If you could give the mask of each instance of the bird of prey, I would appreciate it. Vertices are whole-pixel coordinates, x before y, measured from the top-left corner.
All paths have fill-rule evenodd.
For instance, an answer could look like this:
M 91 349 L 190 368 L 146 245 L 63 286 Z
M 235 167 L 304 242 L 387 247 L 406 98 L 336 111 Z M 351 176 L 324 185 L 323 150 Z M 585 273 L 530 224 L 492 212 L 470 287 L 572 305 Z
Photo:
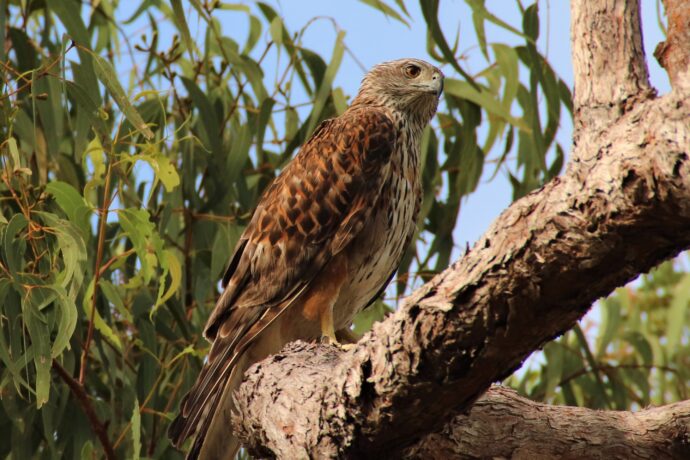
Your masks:
M 289 341 L 323 339 L 337 344 L 336 331 L 345 338 L 354 315 L 374 301 L 383 291 L 395 272 L 416 230 L 416 217 L 421 204 L 420 145 L 423 131 L 435 113 L 443 87 L 443 73 L 437 68 L 419 59 L 402 59 L 377 65 L 366 74 L 357 95 L 348 109 L 339 117 L 322 122 L 296 156 L 265 191 L 246 229 L 240 238 L 223 279 L 224 290 L 206 324 L 203 334 L 212 344 L 208 357 L 194 385 L 181 402 L 180 412 L 169 428 L 169 436 L 178 448 L 194 433 L 195 438 L 187 459 L 233 459 L 239 446 L 230 429 L 230 415 L 233 409 L 232 391 L 241 383 L 243 373 L 252 364 L 281 349 Z

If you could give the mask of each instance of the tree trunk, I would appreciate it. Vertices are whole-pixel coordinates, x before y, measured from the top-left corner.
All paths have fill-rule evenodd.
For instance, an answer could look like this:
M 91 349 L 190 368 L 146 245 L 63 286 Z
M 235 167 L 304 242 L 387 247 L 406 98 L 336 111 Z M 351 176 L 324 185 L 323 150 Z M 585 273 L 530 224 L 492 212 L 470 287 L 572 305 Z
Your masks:
M 572 32 L 575 85 L 575 128 L 573 149 L 566 174 L 517 201 L 504 211 L 469 253 L 406 299 L 396 312 L 376 326 L 349 353 L 330 347 L 296 343 L 251 369 L 236 396 L 240 416 L 233 418 L 237 432 L 255 454 L 285 458 L 375 458 L 407 455 L 442 458 L 442 451 L 457 458 L 495 455 L 516 458 L 558 455 L 580 457 L 586 444 L 588 458 L 648 458 L 673 457 L 687 447 L 688 403 L 636 414 L 599 412 L 529 403 L 503 390 L 492 390 L 468 416 L 463 416 L 492 384 L 511 374 L 534 350 L 571 328 L 597 299 L 690 246 L 690 105 L 687 84 L 675 82 L 673 92 L 658 99 L 648 82 L 637 0 L 572 0 Z M 667 55 L 690 54 L 690 47 L 677 45 L 670 33 Z M 663 420 L 674 422 L 671 428 L 661 428 Z M 674 67 L 678 76 L 688 71 Z M 587 426 L 598 427 L 587 435 Z

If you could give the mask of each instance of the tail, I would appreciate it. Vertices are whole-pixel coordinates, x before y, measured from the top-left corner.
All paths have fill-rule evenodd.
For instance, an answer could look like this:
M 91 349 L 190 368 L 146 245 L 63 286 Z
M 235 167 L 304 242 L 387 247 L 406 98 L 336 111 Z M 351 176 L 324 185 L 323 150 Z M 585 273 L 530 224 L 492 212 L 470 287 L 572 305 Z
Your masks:
M 231 415 L 235 408 L 232 395 L 242 382 L 244 373 L 251 364 L 244 353 L 238 360 L 224 388 L 219 393 L 219 400 L 214 414 L 206 417 L 208 421 L 196 435 L 194 443 L 186 458 L 190 460 L 198 459 L 211 460 L 233 460 L 241 446 L 238 438 L 233 435 L 230 421 Z
M 241 385 L 243 374 L 251 364 L 244 354 L 233 358 L 234 364 L 225 384 L 209 388 L 204 385 L 205 377 L 211 370 L 208 364 L 204 365 L 198 381 L 182 401 L 180 413 L 168 428 L 168 435 L 176 448 L 181 448 L 187 438 L 196 432 L 193 445 L 186 456 L 187 460 L 232 460 L 241 446 L 238 439 L 233 435 L 230 426 L 230 416 L 234 409 L 232 393 Z M 194 410 L 199 404 L 202 400 L 202 410 Z
M 180 412 L 168 429 L 168 435 L 175 447 L 180 448 L 187 438 L 196 433 L 193 445 L 187 456 L 187 460 L 232 460 L 240 446 L 239 442 L 232 434 L 230 427 L 230 418 L 234 408 L 232 393 L 240 386 L 245 371 L 255 362 L 263 359 L 270 354 L 278 352 L 284 343 L 278 327 L 270 327 L 287 309 L 305 288 L 304 285 L 295 296 L 278 305 L 274 309 L 266 307 L 234 309 L 223 323 L 229 325 L 226 331 L 223 325 L 214 334 L 210 352 L 196 382 L 181 402 Z
M 240 386 L 244 373 L 251 364 L 280 349 L 282 343 L 274 337 L 262 334 L 273 321 L 265 316 L 276 318 L 267 308 L 235 309 L 228 322 L 233 325 L 241 325 L 226 332 L 221 330 L 214 339 L 207 359 L 195 383 L 180 404 L 180 412 L 169 428 L 168 435 L 175 447 L 180 448 L 188 438 L 196 433 L 194 442 L 186 459 L 220 460 L 233 459 L 239 447 L 239 443 L 230 431 L 230 417 L 233 410 L 232 393 Z

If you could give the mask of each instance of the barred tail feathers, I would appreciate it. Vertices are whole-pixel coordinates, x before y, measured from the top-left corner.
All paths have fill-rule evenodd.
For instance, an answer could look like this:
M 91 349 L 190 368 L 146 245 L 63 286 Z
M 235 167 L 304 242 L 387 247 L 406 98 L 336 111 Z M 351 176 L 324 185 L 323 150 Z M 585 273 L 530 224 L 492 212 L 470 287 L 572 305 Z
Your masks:
M 187 460 L 233 460 L 241 446 L 239 440 L 232 433 L 230 421 L 231 415 L 235 408 L 232 396 L 233 392 L 238 389 L 242 381 L 244 373 L 252 363 L 244 353 L 237 361 L 225 386 L 219 396 L 218 404 L 212 404 L 216 409 L 211 417 L 207 417 L 197 434 L 193 445 L 187 456 Z

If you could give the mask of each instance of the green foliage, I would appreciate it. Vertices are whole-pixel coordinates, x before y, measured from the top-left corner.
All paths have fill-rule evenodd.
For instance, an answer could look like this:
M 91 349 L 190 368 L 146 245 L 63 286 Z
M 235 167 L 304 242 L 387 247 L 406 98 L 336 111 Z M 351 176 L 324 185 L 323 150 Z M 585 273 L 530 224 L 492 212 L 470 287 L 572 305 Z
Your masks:
M 557 340 L 544 345 L 543 363 L 538 365 L 534 363 L 525 370 L 511 377 L 508 382 L 530 398 L 560 404 L 584 406 L 601 409 L 619 409 L 640 408 L 688 399 L 687 385 L 690 380 L 690 346 L 689 337 L 690 275 L 687 271 L 687 256 L 674 261 L 664 263 L 649 274 L 640 278 L 634 285 L 618 289 L 613 295 L 599 303 L 596 308 L 601 316 L 599 324 L 575 328 Z
M 346 47 L 345 33 L 337 29 L 330 58 L 303 46 L 304 29 L 290 30 L 271 6 L 260 2 L 252 6 L 214 1 L 140 1 L 124 21 L 119 1 L 101 0 L 86 7 L 76 0 L 12 1 L 0 3 L 2 79 L 0 83 L 0 325 L 0 457 L 25 458 L 97 458 L 102 449 L 77 394 L 80 388 L 119 457 L 180 458 L 163 434 L 182 394 L 191 384 L 208 347 L 199 332 L 218 294 L 216 283 L 262 191 L 320 122 L 345 110 L 348 97 L 334 84 Z M 425 195 L 419 225 L 420 243 L 406 254 L 397 283 L 397 296 L 448 265 L 461 200 L 474 191 L 488 163 L 509 174 L 517 198 L 560 172 L 564 150 L 554 141 L 564 107 L 570 111 L 570 93 L 534 45 L 540 29 L 536 5 L 525 9 L 522 29 L 505 23 L 478 1 L 468 1 L 485 68 L 470 77 L 464 66 L 458 40 L 448 40 L 437 21 L 439 2 L 420 2 L 429 33 L 428 51 L 448 72 L 446 101 L 423 141 Z M 403 2 L 362 1 L 403 24 L 411 18 Z M 483 24 L 488 21 L 513 33 L 520 46 L 488 42 Z M 240 39 L 214 16 L 225 9 L 249 24 L 249 33 Z M 380 301 L 355 322 L 360 331 L 391 309 Z M 644 350 L 644 334 L 631 332 L 629 343 Z M 676 330 L 667 340 L 680 344 L 681 331 Z M 276 63 L 269 77 L 267 57 Z M 145 31 L 133 45 L 131 35 Z M 201 24 L 193 34 L 189 24 Z

